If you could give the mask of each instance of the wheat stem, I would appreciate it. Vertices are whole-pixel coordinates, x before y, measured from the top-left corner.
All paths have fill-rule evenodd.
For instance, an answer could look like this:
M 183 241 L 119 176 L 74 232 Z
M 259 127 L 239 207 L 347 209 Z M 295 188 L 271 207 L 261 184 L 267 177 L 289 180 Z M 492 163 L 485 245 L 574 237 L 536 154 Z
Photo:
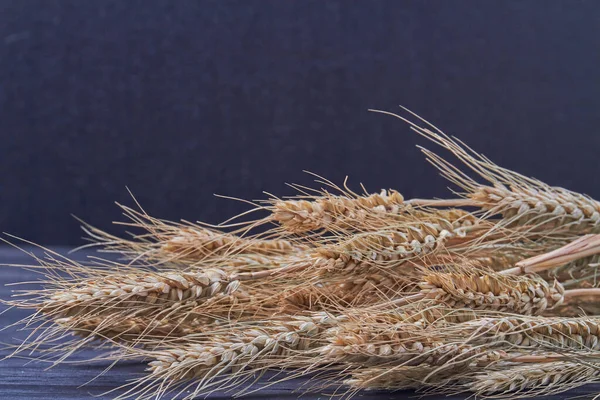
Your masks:
M 595 255 L 600 253 L 600 234 L 590 235 L 585 235 L 570 243 L 562 247 L 547 253 L 532 257 L 517 263 L 515 268 L 504 272 L 508 274 L 514 271 L 525 273 L 538 273 L 583 258 Z

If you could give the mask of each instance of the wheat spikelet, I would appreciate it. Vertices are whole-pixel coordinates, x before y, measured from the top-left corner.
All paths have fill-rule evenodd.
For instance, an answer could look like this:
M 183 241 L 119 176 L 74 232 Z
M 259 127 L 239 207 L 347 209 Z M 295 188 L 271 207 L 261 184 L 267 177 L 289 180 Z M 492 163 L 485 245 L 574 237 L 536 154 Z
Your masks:
M 340 332 L 332 336 L 330 344 L 325 346 L 321 349 L 321 356 L 327 361 L 343 363 L 368 364 L 392 363 L 409 366 L 424 365 L 438 366 L 468 361 L 482 352 L 468 345 L 448 344 L 418 336 L 404 338 L 397 332 L 386 334 L 382 334 L 371 337 L 362 332 Z
M 357 262 L 340 258 L 328 265 L 325 258 L 320 270 L 316 271 L 317 275 L 303 274 L 304 277 L 296 287 L 290 287 L 285 298 L 286 302 L 301 307 L 318 306 L 327 309 L 338 306 L 346 308 L 363 306 L 387 300 L 401 293 L 409 293 L 419 291 L 418 284 L 423 272 L 411 265 L 400 265 L 396 268 L 385 267 L 367 262 Z
M 475 219 L 466 212 L 457 212 L 453 210 L 451 215 L 460 216 L 457 220 L 452 221 L 437 217 L 431 217 L 433 222 L 421 221 L 413 217 L 397 226 L 393 226 L 386 230 L 360 233 L 353 235 L 344 235 L 337 241 L 328 241 L 314 246 L 300 257 L 290 258 L 290 262 L 282 267 L 268 270 L 236 274 L 235 278 L 241 280 L 254 280 L 276 275 L 295 275 L 303 271 L 305 279 L 309 281 L 309 275 L 325 278 L 344 276 L 365 276 L 371 271 L 384 267 L 403 267 L 405 262 L 434 256 L 443 250 L 454 251 L 472 251 L 472 247 L 469 243 L 473 238 L 466 234 L 469 230 L 485 232 L 488 228 L 484 226 L 478 226 Z
M 306 350 L 312 341 L 308 340 L 318 332 L 317 326 L 310 322 L 305 322 L 300 326 L 293 329 L 282 325 L 280 329 L 265 330 L 261 329 L 248 329 L 236 338 L 212 338 L 210 344 L 186 344 L 184 349 L 167 349 L 154 353 L 157 359 L 149 364 L 152 374 L 159 375 L 164 372 L 173 380 L 197 378 L 204 376 L 207 366 L 211 368 L 220 363 L 230 364 L 228 368 L 234 369 L 242 367 L 260 352 L 265 353 L 266 357 L 273 357 L 286 356 L 290 350 Z M 261 360 L 256 359 L 257 364 L 261 364 Z
M 422 329 L 414 324 L 405 323 L 383 328 L 370 325 L 365 326 L 359 325 L 343 326 L 332 328 L 327 332 L 329 343 L 320 349 L 320 354 L 327 360 L 338 362 L 367 363 L 385 363 L 391 360 L 398 361 L 410 361 L 430 352 L 441 344 L 427 335 Z
M 333 276 L 364 275 L 378 266 L 394 266 L 418 257 L 430 256 L 445 248 L 445 243 L 453 238 L 458 238 L 460 243 L 467 241 L 465 230 L 473 224 L 469 219 L 465 219 L 464 225 L 457 228 L 450 221 L 438 219 L 436 223 L 421 222 L 415 221 L 409 224 L 403 224 L 401 228 L 385 231 L 364 233 L 355 235 L 336 243 L 323 245 L 317 247 L 306 255 L 304 260 L 298 259 L 289 265 L 274 273 L 284 272 L 317 271 L 319 275 Z M 244 276 L 240 273 L 239 279 L 254 279 L 251 275 Z M 255 275 L 261 278 L 265 275 Z
M 159 315 L 167 314 L 170 318 L 178 318 L 187 320 L 202 319 L 225 321 L 246 321 L 267 320 L 279 315 L 304 315 L 319 308 L 298 308 L 288 309 L 285 298 L 288 293 L 288 287 L 297 285 L 275 280 L 267 282 L 263 285 L 255 284 L 246 287 L 242 286 L 237 290 L 231 293 L 218 293 L 211 297 L 185 304 L 174 309 L 163 312 Z
M 399 293 L 413 292 L 419 289 L 417 285 L 423 273 L 417 268 L 408 265 L 404 268 L 386 268 L 366 262 L 359 262 L 341 257 L 337 259 L 330 259 L 309 254 L 306 260 L 295 261 L 283 268 L 258 273 L 240 274 L 233 275 L 237 279 L 245 279 L 258 275 L 260 279 L 253 282 L 254 285 L 259 284 L 266 286 L 275 284 L 273 279 L 278 279 L 282 288 L 282 299 L 289 311 L 294 310 L 335 310 L 339 308 L 357 307 L 378 302 L 394 296 Z

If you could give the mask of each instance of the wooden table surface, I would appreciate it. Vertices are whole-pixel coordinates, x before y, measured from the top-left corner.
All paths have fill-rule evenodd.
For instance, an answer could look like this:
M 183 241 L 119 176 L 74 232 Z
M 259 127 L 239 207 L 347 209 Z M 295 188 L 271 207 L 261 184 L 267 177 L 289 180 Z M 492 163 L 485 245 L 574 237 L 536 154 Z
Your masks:
M 0 331 L 0 399 L 113 399 L 115 394 L 105 394 L 110 390 L 127 383 L 130 379 L 142 376 L 145 366 L 142 362 L 128 361 L 118 364 L 105 373 L 108 362 L 80 363 L 94 356 L 94 350 L 84 350 L 70 356 L 71 363 L 65 363 L 48 369 L 48 364 L 19 358 L 3 359 L 11 352 L 10 345 L 21 343 L 28 333 L 12 327 Z M 300 392 L 294 391 L 304 383 L 306 379 L 298 378 L 278 383 L 242 398 L 249 399 L 294 399 L 299 397 Z M 0 299 L 8 299 L 11 295 L 12 290 L 26 286 L 5 286 L 10 283 L 32 281 L 39 279 L 36 273 L 22 268 L 3 266 L 0 275 Z M 0 264 L 32 264 L 31 257 L 19 250 L 8 247 L 0 247 Z M 412 392 L 365 392 L 356 395 L 355 399 L 374 400 L 413 398 L 420 396 Z M 0 316 L 0 327 L 6 327 L 27 316 L 29 311 L 13 309 L 7 310 L 3 304 Z M 589 385 L 584 388 L 546 398 L 551 399 L 561 399 L 579 396 L 583 394 L 600 392 L 600 385 Z M 313 393 L 301 395 L 301 399 L 329 399 L 327 395 Z M 230 393 L 215 392 L 208 399 L 228 399 L 232 397 Z M 429 399 L 462 399 L 467 397 L 428 396 Z M 85 258 L 89 253 L 80 252 L 70 255 L 76 259 Z M 68 248 L 52 248 L 61 253 L 66 253 Z M 35 287 L 35 284 L 28 284 L 27 287 Z

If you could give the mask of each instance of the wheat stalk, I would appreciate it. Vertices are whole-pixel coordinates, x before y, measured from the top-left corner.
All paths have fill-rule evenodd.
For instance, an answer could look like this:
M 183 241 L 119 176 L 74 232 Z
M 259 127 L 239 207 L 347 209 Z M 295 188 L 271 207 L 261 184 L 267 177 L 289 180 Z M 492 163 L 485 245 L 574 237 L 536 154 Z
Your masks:
M 548 271 L 549 276 L 562 282 L 562 283 L 565 288 L 574 286 L 589 287 L 597 287 L 600 283 L 598 280 L 598 268 L 600 265 L 600 254 L 596 254 L 591 256 L 572 261 L 568 263 L 552 269 Z

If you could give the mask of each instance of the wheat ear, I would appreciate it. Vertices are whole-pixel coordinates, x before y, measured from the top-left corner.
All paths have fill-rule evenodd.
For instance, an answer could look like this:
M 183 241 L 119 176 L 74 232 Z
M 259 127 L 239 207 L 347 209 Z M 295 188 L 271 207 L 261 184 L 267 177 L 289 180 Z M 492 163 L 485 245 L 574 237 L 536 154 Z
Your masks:
M 152 313 L 156 310 L 165 309 L 174 309 L 186 302 L 192 302 L 205 300 L 220 293 L 230 294 L 236 291 L 240 285 L 239 281 L 231 280 L 227 274 L 220 270 L 214 269 L 199 272 L 141 273 L 115 273 L 98 278 L 83 280 L 63 285 L 59 290 L 48 293 L 48 298 L 34 306 L 43 313 L 57 317 L 65 317 L 79 315 L 110 313 L 118 313 L 130 315 L 140 315 Z
M 563 303 L 565 295 L 563 287 L 556 280 L 552 285 L 536 275 L 519 276 L 503 275 L 492 272 L 479 273 L 475 272 L 463 271 L 459 273 L 434 273 L 424 276 L 421 285 L 421 298 L 432 299 L 437 302 L 443 303 L 450 307 L 480 309 L 489 309 L 498 311 L 513 312 L 529 315 L 542 313 L 546 310 L 558 306 Z
M 263 238 L 259 235 L 238 236 L 232 233 L 227 233 L 209 227 L 187 222 L 177 223 L 156 219 L 141 211 L 134 210 L 126 206 L 120 205 L 126 215 L 132 222 L 118 224 L 141 229 L 143 233 L 134 235 L 130 240 L 117 237 L 83 222 L 83 228 L 93 243 L 87 246 L 101 247 L 104 252 L 118 253 L 136 261 L 144 260 L 154 265 L 179 263 L 197 266 L 212 262 L 216 259 L 227 258 L 237 254 L 271 256 L 277 256 L 295 253 L 306 250 L 306 244 L 300 244 L 290 240 Z
M 317 337 L 320 331 L 320 327 L 309 318 L 292 320 L 278 324 L 274 321 L 261 328 L 255 324 L 225 335 L 214 334 L 197 343 L 192 336 L 188 336 L 188 344 L 158 350 L 145 354 L 155 359 L 148 364 L 150 375 L 137 381 L 130 390 L 138 398 L 148 398 L 174 391 L 176 397 L 181 395 L 183 399 L 191 399 L 219 388 L 234 387 L 241 392 L 243 384 L 255 374 L 261 375 L 268 369 L 279 363 L 283 366 L 288 366 L 292 361 L 300 362 L 301 354 L 318 344 Z
M 277 239 L 267 239 L 243 238 L 229 234 L 225 234 L 221 232 L 216 232 L 203 228 L 195 227 L 193 228 L 182 228 L 173 236 L 167 240 L 162 240 L 160 250 L 171 256 L 175 259 L 179 261 L 183 260 L 196 262 L 214 255 L 227 256 L 239 253 L 269 255 L 277 255 L 295 253 L 304 250 L 304 246 L 298 245 L 289 240 Z
M 600 319 L 593 317 L 584 317 L 576 318 L 515 316 L 486 317 L 456 325 L 447 330 L 448 340 L 458 340 L 463 339 L 470 343 L 477 344 L 481 343 L 494 344 L 502 346 L 515 346 L 521 348 L 527 347 L 559 351 L 563 350 L 586 351 L 591 352 L 600 350 Z M 451 332 L 456 329 L 456 333 Z
M 317 248 L 318 253 L 323 257 L 330 259 L 351 258 L 357 261 L 382 262 L 404 260 L 433 253 L 443 248 L 446 242 L 454 238 L 459 238 L 461 243 L 466 241 L 468 227 L 472 227 L 472 221 L 467 219 L 459 223 L 453 223 L 447 220 L 438 219 L 435 223 L 419 222 L 407 223 L 396 229 L 391 228 L 377 232 L 358 234 L 336 245 Z
M 373 332 L 367 327 L 351 329 L 334 329 L 334 332 L 330 333 L 329 344 L 321 348 L 321 356 L 327 361 L 339 363 L 348 363 L 360 365 L 389 364 L 407 366 L 435 366 L 447 368 L 457 365 L 467 365 L 473 362 L 483 362 L 487 363 L 507 357 L 504 352 L 458 343 L 445 343 L 435 338 L 434 333 L 427 335 L 424 331 L 419 332 L 414 326 L 401 328 L 397 326 L 393 328 L 388 328 L 389 332 Z
M 272 211 L 272 220 L 278 222 L 284 230 L 295 234 L 323 230 L 347 230 L 354 231 L 371 230 L 382 223 L 377 221 L 389 214 L 396 215 L 402 212 L 404 207 L 404 199 L 401 194 L 393 190 L 387 191 L 383 190 L 379 193 L 363 196 L 350 193 L 346 196 L 338 196 L 325 193 L 311 201 L 303 200 L 276 200 L 271 207 Z
M 304 257 L 292 260 L 289 264 L 279 268 L 255 272 L 241 273 L 235 275 L 235 279 L 244 280 L 255 280 L 277 275 L 281 276 L 303 272 L 329 276 L 354 275 L 353 271 L 358 271 L 367 269 L 375 264 L 385 265 L 397 265 L 409 260 L 428 255 L 432 255 L 445 248 L 445 243 L 455 237 L 460 245 L 469 241 L 465 230 L 473 224 L 466 218 L 457 229 L 451 222 L 439 219 L 436 223 L 419 222 L 415 220 L 411 223 L 404 223 L 401 228 L 392 230 L 359 234 L 333 244 L 317 246 L 305 253 Z
M 376 366 L 369 366 L 353 371 L 351 377 L 343 380 L 343 384 L 354 389 L 348 393 L 349 398 L 359 390 L 406 390 L 411 389 L 416 390 L 428 388 L 434 388 L 443 387 L 456 381 L 456 376 L 465 370 L 464 366 L 455 366 L 450 369 L 441 369 L 437 367 L 425 365 L 417 366 Z

